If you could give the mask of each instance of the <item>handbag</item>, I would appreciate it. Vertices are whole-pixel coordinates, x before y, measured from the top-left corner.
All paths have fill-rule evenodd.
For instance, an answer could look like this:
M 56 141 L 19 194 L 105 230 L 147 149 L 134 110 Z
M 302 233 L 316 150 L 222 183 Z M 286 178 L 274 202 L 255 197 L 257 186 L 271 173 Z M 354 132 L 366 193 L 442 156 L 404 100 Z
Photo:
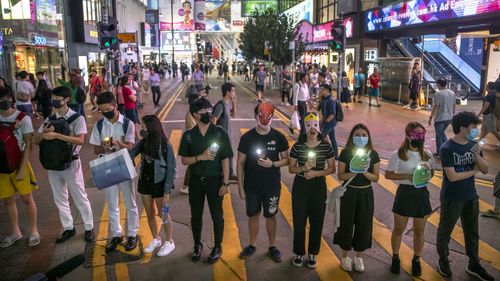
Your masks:
M 299 119 L 299 115 L 297 111 L 294 111 L 291 117 L 289 126 L 292 131 L 294 129 L 300 131 L 301 129 L 300 121 Z
M 113 186 L 126 181 L 133 180 L 137 175 L 134 165 L 127 149 L 125 148 L 110 154 L 100 155 L 99 158 L 89 162 L 92 175 L 96 187 L 100 190 Z

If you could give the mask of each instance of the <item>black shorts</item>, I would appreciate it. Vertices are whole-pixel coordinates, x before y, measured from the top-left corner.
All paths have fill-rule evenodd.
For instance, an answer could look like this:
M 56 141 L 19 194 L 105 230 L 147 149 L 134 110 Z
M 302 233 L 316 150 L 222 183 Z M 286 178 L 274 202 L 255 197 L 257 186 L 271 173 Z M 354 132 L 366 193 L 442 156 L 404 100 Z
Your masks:
M 153 198 L 162 198 L 165 192 L 164 188 L 165 184 L 165 181 L 159 182 L 160 183 L 155 183 L 144 181 L 139 180 L 138 185 L 138 192 L 143 195 L 149 195 Z
M 256 92 L 260 92 L 258 91 L 264 92 L 264 85 L 256 85 Z
M 430 196 L 427 187 L 420 188 L 416 188 L 411 185 L 399 185 L 396 193 L 392 211 L 395 213 L 405 217 L 423 218 L 430 214 L 432 210 L 430 202 Z
M 248 217 L 256 216 L 263 209 L 264 218 L 270 218 L 277 214 L 278 210 L 279 201 L 280 195 L 280 187 L 279 185 L 275 187 L 264 188 L 260 187 L 252 188 L 245 189 L 246 213 Z
M 418 92 L 416 92 L 410 91 L 410 96 L 408 97 L 412 100 L 416 100 L 418 97 Z

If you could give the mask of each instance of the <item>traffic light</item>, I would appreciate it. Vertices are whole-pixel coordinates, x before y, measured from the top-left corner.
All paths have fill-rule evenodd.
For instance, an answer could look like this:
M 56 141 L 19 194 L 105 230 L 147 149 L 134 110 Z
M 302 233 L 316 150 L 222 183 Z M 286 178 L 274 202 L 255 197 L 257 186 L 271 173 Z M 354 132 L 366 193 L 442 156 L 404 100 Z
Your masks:
M 344 43 L 345 29 L 342 23 L 342 21 L 336 21 L 332 24 L 331 30 L 331 34 L 332 40 L 329 42 L 329 46 L 333 51 L 342 52 L 344 51 Z
M 108 17 L 108 23 L 98 22 L 97 26 L 99 37 L 99 43 L 100 49 L 112 49 L 116 50 L 119 49 L 118 31 L 117 27 L 118 23 L 117 19 L 113 17 Z

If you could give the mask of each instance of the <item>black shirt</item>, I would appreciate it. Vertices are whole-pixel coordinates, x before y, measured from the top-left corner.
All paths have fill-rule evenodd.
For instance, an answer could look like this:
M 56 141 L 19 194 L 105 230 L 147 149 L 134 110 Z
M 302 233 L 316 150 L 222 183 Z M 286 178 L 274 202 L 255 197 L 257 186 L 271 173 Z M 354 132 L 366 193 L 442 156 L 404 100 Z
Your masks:
M 272 128 L 269 133 L 265 135 L 261 135 L 253 128 L 242 136 L 238 147 L 238 151 L 246 155 L 246 159 L 244 167 L 245 172 L 244 183 L 245 189 L 252 188 L 271 186 L 275 186 L 280 184 L 280 168 L 265 168 L 257 164 L 259 156 L 256 149 L 261 149 L 271 161 L 279 161 L 280 159 L 279 154 L 288 150 L 288 142 L 285 136 L 278 131 Z
M 217 176 L 222 175 L 222 160 L 233 156 L 230 140 L 228 135 L 222 127 L 210 124 L 205 136 L 202 135 L 198 127 L 198 125 L 184 133 L 181 139 L 179 151 L 179 155 L 183 157 L 191 157 L 200 155 L 214 142 L 218 144 L 219 148 L 215 158 L 213 161 L 201 161 L 189 166 L 192 175 L 197 176 Z
M 346 164 L 346 172 L 350 172 L 350 165 L 351 161 L 354 156 L 353 150 L 347 150 L 343 149 L 341 153 L 339 158 L 339 162 L 342 162 Z M 358 187 L 370 185 L 372 183 L 362 174 L 357 174 L 354 179 L 350 182 L 349 186 L 356 186 Z M 368 172 L 372 173 L 373 171 L 373 167 L 375 164 L 380 162 L 380 160 L 379 156 L 377 152 L 373 150 L 371 150 L 369 156 L 371 160 Z
M 308 160 L 308 156 L 309 152 L 314 152 L 316 159 L 316 167 L 311 170 L 319 171 L 324 170 L 326 165 L 326 160 L 334 157 L 335 155 L 332 146 L 327 142 L 323 139 L 318 146 L 314 147 L 309 147 L 304 143 L 300 143 L 298 142 L 294 144 L 290 152 L 290 157 L 296 159 L 298 163 L 298 166 L 303 166 Z M 299 173 L 298 175 L 303 176 L 303 173 Z
M 485 110 L 483 114 L 487 115 L 493 113 L 494 107 L 495 109 L 496 100 L 496 96 L 495 92 L 488 92 L 486 96 L 483 99 L 483 106 L 485 102 L 487 102 L 489 103 L 489 107 Z

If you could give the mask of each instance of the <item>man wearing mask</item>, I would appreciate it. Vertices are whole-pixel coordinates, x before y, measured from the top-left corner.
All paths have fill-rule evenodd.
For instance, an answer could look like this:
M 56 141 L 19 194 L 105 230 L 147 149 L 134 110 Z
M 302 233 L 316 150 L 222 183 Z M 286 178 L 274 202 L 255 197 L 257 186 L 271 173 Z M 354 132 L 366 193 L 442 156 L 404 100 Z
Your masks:
M 71 93 L 68 88 L 61 86 L 55 88 L 52 92 L 52 104 L 56 114 L 45 120 L 45 124 L 40 127 L 35 137 L 35 142 L 38 146 L 42 140 L 60 140 L 72 144 L 73 148 L 73 159 L 69 167 L 63 171 L 48 170 L 48 176 L 51 187 L 54 200 L 59 212 L 60 220 L 64 230 L 56 240 L 56 243 L 62 243 L 75 235 L 76 231 L 68 197 L 68 189 L 72 198 L 82 217 L 85 230 L 85 241 L 92 242 L 95 238 L 95 234 L 93 228 L 93 216 L 90 203 L 88 199 L 85 189 L 82 166 L 79 155 L 87 130 L 85 118 L 68 107 L 71 97 Z M 55 132 L 55 128 L 49 121 L 61 118 L 67 120 L 70 131 L 70 135 L 66 135 Z
M 119 113 L 113 93 L 109 92 L 103 92 L 97 99 L 97 105 L 104 118 L 97 121 L 93 129 L 90 140 L 90 144 L 94 145 L 94 152 L 96 155 L 108 153 L 124 148 L 130 150 L 135 142 L 135 128 L 133 123 L 128 119 Z M 134 249 L 137 245 L 137 234 L 139 226 L 139 219 L 135 193 L 134 180 L 129 180 L 107 188 L 104 191 L 108 207 L 110 227 L 112 238 L 106 246 L 106 252 L 111 252 L 115 250 L 118 245 L 122 243 L 122 228 L 120 222 L 120 217 L 119 200 L 121 191 L 127 214 L 127 231 L 128 237 L 125 246 L 125 250 L 130 251 Z
M 214 246 L 208 258 L 208 263 L 214 263 L 218 261 L 222 254 L 222 250 L 221 246 L 224 226 L 223 211 L 222 207 L 223 197 L 229 190 L 229 158 L 233 156 L 230 140 L 228 135 L 224 129 L 211 123 L 212 106 L 209 100 L 203 97 L 199 97 L 190 107 L 190 112 L 196 120 L 197 125 L 183 134 L 180 145 L 179 152 L 183 164 L 188 166 L 190 172 L 189 193 L 189 201 L 191 212 L 191 224 L 194 243 L 194 248 L 192 257 L 192 261 L 199 261 L 201 258 L 201 254 L 203 246 L 201 242 L 201 236 L 204 202 L 206 197 L 208 201 L 209 208 L 213 222 L 213 228 Z
M 266 222 L 266 227 L 269 239 L 269 248 L 267 254 L 274 262 L 281 262 L 281 252 L 275 247 L 276 229 L 276 220 L 275 216 L 278 211 L 278 206 L 280 194 L 281 180 L 280 167 L 288 166 L 288 143 L 286 138 L 283 134 L 271 127 L 272 119 L 274 112 L 274 105 L 264 102 L 256 106 L 254 111 L 257 124 L 255 128 L 244 134 L 241 138 L 238 149 L 238 162 L 237 160 L 239 194 L 241 199 L 245 200 L 246 204 L 246 213 L 249 218 L 248 223 L 250 243 L 240 254 L 240 259 L 245 259 L 256 253 L 256 241 L 259 228 L 259 220 L 262 209 Z

